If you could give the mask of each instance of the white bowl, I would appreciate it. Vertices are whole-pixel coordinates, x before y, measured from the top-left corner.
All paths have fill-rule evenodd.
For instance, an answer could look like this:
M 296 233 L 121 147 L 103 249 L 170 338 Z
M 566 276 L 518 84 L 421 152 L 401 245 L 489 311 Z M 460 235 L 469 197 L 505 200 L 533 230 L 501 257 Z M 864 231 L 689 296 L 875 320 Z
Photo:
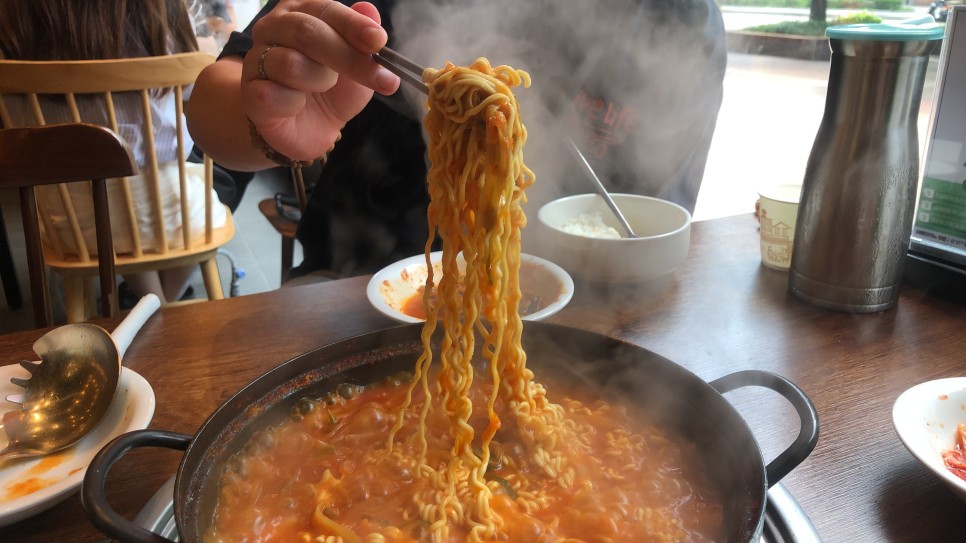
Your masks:
M 367 296 L 371 304 L 382 313 L 395 320 L 406 323 L 423 323 L 424 319 L 406 314 L 403 309 L 409 301 L 419 294 L 419 289 L 425 285 L 428 274 L 424 255 L 416 255 L 390 265 L 376 273 L 370 280 L 367 286 Z M 567 305 L 573 296 L 574 286 L 573 280 L 560 266 L 541 258 L 526 254 L 521 254 L 521 270 L 520 274 L 521 290 L 524 297 L 539 290 L 541 303 L 537 310 L 521 316 L 524 320 L 537 321 L 554 314 Z M 430 254 L 436 278 L 442 273 L 442 252 L 434 252 Z
M 958 477 L 947 469 L 941 456 L 942 451 L 954 448 L 954 435 L 958 424 L 966 423 L 966 376 L 929 381 L 915 386 L 902 393 L 894 403 L 893 412 L 893 423 L 898 436 L 907 449 L 922 463 L 939 477 L 962 498 L 966 500 L 966 481 Z
M 599 214 L 605 224 L 623 232 L 616 218 L 599 195 L 583 194 L 554 200 L 542 206 L 537 213 L 539 222 L 538 242 L 526 249 L 552 259 L 573 275 L 591 281 L 622 283 L 640 283 L 661 278 L 675 270 L 687 257 L 690 240 L 691 215 L 686 209 L 672 202 L 650 197 L 628 194 L 612 194 L 613 199 L 639 238 L 606 239 L 586 237 L 561 230 L 561 226 L 585 213 Z

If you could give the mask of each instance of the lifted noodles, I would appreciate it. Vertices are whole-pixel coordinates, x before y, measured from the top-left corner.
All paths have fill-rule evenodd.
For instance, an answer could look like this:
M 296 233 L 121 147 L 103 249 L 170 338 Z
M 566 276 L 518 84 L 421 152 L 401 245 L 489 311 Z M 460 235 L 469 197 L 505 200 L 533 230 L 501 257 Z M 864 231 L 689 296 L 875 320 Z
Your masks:
M 476 543 L 494 541 L 528 543 L 632 543 L 718 540 L 723 519 L 720 498 L 703 475 L 691 444 L 677 443 L 659 427 L 641 422 L 641 415 L 618 403 L 561 395 L 560 403 L 551 403 L 529 369 L 521 343 L 520 241 L 526 218 L 521 208 L 535 175 L 523 164 L 522 152 L 527 136 L 512 89 L 530 83 L 527 73 L 479 59 L 470 66 L 426 70 L 423 77 L 429 89 L 425 121 L 431 164 L 428 176 L 430 238 L 425 246 L 429 277 L 423 302 L 427 318 L 421 333 L 422 350 L 412 374 L 365 386 L 343 384 L 322 399 L 300 399 L 288 421 L 255 434 L 243 452 L 233 457 L 222 474 L 218 508 L 205 543 L 294 541 L 300 543 Z M 436 235 L 442 242 L 442 274 L 434 278 L 428 255 Z
M 429 492 L 416 496 L 422 518 L 429 523 L 435 540 L 445 539 L 450 518 L 470 529 L 469 541 L 492 539 L 500 531 L 500 517 L 489 508 L 493 490 L 501 489 L 501 483 L 484 479 L 490 460 L 490 442 L 503 423 L 493 407 L 500 395 L 520 427 L 534 429 L 523 435 L 535 462 L 551 477 L 561 476 L 562 459 L 553 453 L 554 434 L 549 427 L 562 420 L 560 409 L 547 403 L 543 388 L 534 382 L 521 345 L 522 322 L 519 312 L 520 231 L 527 221 L 520 205 L 525 202 L 524 190 L 534 182 L 534 176 L 522 160 L 526 134 L 511 87 L 531 84 L 527 73 L 504 66 L 493 68 L 482 58 L 465 68 L 449 64 L 441 70 L 427 69 L 423 77 L 429 88 L 428 112 L 423 123 L 429 138 L 428 188 L 431 199 L 428 214 L 431 235 L 425 248 L 429 271 L 426 293 L 435 282 L 429 257 L 435 232 L 442 241 L 442 273 L 437 286 L 440 302 L 434 309 L 428 296 L 423 298 L 427 317 L 422 336 L 424 351 L 417 364 L 416 375 L 389 439 L 389 448 L 405 421 L 415 388 L 420 387 L 424 400 L 419 410 L 419 455 L 416 473 L 432 482 Z M 450 418 L 451 458 L 445 466 L 430 466 L 426 461 L 426 420 L 436 394 L 436 405 Z M 478 439 L 470 421 L 473 406 L 469 396 L 474 377 L 473 359 L 480 352 L 493 384 L 487 407 L 487 424 Z M 443 335 L 440 351 L 440 368 L 432 390 L 429 373 L 433 355 L 430 344 L 442 310 Z M 465 289 L 461 289 L 457 257 L 461 252 L 465 262 Z M 481 341 L 477 350 L 477 332 Z

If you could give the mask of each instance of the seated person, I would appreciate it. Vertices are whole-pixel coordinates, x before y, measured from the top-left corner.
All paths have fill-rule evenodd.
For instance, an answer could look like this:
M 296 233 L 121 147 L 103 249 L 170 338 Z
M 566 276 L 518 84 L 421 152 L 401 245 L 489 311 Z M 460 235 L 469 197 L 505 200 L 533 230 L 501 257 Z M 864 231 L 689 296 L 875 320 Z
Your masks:
M 447 60 L 470 61 L 481 55 L 504 55 L 493 59 L 532 71 L 535 88 L 521 92 L 521 106 L 546 118 L 565 118 L 569 124 L 540 126 L 529 122 L 527 160 L 539 180 L 529 192 L 531 216 L 539 203 L 565 193 L 589 192 L 558 134 L 574 134 L 612 189 L 668 198 L 693 211 L 721 98 L 725 62 L 724 31 L 720 12 L 712 0 L 638 0 L 631 2 L 566 2 L 492 0 L 443 5 L 427 0 L 383 0 L 351 4 L 270 0 L 248 28 L 232 35 L 219 60 L 201 75 L 188 111 L 189 126 L 207 151 L 223 163 L 242 169 L 270 165 L 242 135 L 212 130 L 214 119 L 234 118 L 241 133 L 249 117 L 260 138 L 281 154 L 301 160 L 313 159 L 333 146 L 297 229 L 305 259 L 292 275 L 322 270 L 326 275 L 343 276 L 371 273 L 396 260 L 422 252 L 428 235 L 426 224 L 425 156 L 419 104 L 410 105 L 393 85 L 378 85 L 391 77 L 367 57 L 389 40 L 406 55 L 435 66 Z M 381 91 L 373 101 L 362 101 L 363 91 L 350 102 L 343 97 L 356 82 Z M 350 14 L 362 13 L 383 24 L 388 37 L 370 41 L 377 30 Z M 535 104 L 526 97 L 540 85 L 551 91 Z M 320 104 L 352 107 L 319 115 Z M 310 21 L 311 39 L 293 35 Z M 599 20 L 603 23 L 588 30 L 587 20 Z M 341 27 L 350 19 L 359 26 Z M 611 39 L 616 34 L 629 42 Z
M 156 56 L 197 50 L 197 44 L 183 0 L 171 0 L 135 4 L 126 0 L 92 0 L 76 3 L 68 11 L 61 2 L 50 0 L 7 0 L 0 12 L 0 54 L 3 58 L 25 60 L 86 60 Z M 151 106 L 153 128 L 159 163 L 159 185 L 169 248 L 181 247 L 180 185 L 177 161 L 175 94 L 170 92 L 153 96 Z M 154 292 L 163 302 L 179 300 L 185 290 L 195 266 L 183 266 L 164 270 L 125 275 L 124 279 L 138 297 Z M 145 148 L 141 138 L 143 122 L 139 94 L 118 93 L 114 98 L 119 133 L 129 144 L 141 171 L 146 165 Z M 68 251 L 76 251 L 64 208 L 56 187 L 39 187 L 38 206 L 54 226 L 54 231 L 44 234 L 59 236 Z M 188 189 L 192 194 L 191 223 L 197 236 L 203 235 L 204 215 L 204 167 L 195 163 L 188 170 Z M 95 248 L 93 210 L 89 188 L 77 186 L 68 186 L 88 248 Z M 152 213 L 149 182 L 142 174 L 129 179 L 137 215 L 146 216 Z M 110 126 L 102 101 L 80 95 L 77 104 L 83 121 Z M 37 125 L 25 98 L 9 96 L 7 100 L 12 126 Z M 46 123 L 70 122 L 72 118 L 63 100 L 41 97 L 41 106 Z M 115 251 L 123 253 L 132 251 L 132 240 L 126 226 L 114 221 L 112 225 Z M 108 181 L 110 208 L 119 210 L 125 202 L 119 182 Z M 141 240 L 146 248 L 155 248 L 157 241 L 149 220 L 140 225 Z M 224 206 L 216 205 L 213 220 L 216 227 L 225 224 L 227 214 Z M 79 21 L 98 23 L 83 29 L 77 27 Z

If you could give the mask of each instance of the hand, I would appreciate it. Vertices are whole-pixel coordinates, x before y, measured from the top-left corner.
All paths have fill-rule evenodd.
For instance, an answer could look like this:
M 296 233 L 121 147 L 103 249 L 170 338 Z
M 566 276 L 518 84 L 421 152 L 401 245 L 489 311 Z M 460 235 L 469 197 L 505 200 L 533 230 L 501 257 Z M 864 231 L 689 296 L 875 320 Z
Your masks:
M 332 147 L 345 123 L 361 111 L 372 97 L 374 90 L 389 96 L 399 88 L 399 78 L 372 60 L 371 55 L 383 47 L 388 39 L 377 10 L 369 2 L 360 2 L 348 7 L 334 0 L 282 0 L 275 9 L 258 21 L 253 29 L 253 46 L 244 59 L 242 73 L 242 103 L 247 114 L 265 141 L 277 151 L 296 160 L 310 160 L 320 157 Z

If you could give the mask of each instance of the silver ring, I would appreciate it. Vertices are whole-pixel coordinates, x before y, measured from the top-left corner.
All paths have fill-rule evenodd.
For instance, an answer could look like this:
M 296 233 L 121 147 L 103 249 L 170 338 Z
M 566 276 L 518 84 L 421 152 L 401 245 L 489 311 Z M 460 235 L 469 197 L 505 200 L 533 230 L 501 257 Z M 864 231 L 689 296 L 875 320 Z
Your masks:
M 262 53 L 259 58 L 257 65 L 257 70 L 259 75 L 259 79 L 263 80 L 267 80 L 269 79 L 265 71 L 265 65 L 264 67 L 265 60 L 270 51 L 278 45 L 269 45 Z

